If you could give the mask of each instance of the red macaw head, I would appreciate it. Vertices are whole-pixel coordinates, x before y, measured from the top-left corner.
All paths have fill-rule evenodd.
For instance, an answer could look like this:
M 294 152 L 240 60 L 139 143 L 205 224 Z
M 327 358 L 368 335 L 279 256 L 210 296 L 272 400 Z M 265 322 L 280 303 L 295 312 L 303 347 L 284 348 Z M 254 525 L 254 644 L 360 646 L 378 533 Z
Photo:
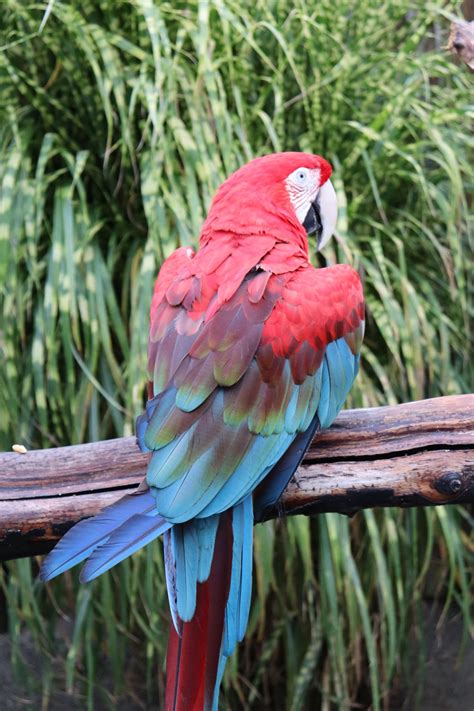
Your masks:
M 267 155 L 253 160 L 236 171 L 221 185 L 214 199 L 202 232 L 201 239 L 207 240 L 209 235 L 219 230 L 237 232 L 242 235 L 249 234 L 271 234 L 286 242 L 305 234 L 316 236 L 318 249 L 323 248 L 334 232 L 337 215 L 337 201 L 334 189 L 329 179 L 333 168 L 322 156 L 299 152 L 285 152 Z

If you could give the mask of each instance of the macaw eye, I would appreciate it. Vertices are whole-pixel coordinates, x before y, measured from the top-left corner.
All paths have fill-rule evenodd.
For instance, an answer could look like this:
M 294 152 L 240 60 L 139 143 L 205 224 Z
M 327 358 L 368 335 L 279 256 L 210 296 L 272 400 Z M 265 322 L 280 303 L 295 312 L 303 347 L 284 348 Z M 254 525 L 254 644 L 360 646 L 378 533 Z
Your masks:
M 306 168 L 300 168 L 293 172 L 293 179 L 295 183 L 299 186 L 305 186 L 309 180 L 310 174 L 309 170 Z

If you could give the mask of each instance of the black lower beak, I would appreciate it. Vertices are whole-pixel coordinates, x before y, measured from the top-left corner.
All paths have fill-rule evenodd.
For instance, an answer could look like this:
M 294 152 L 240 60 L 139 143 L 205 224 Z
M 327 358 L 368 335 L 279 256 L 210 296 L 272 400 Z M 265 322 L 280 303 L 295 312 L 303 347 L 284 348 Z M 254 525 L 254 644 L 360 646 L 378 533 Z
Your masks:
M 317 239 L 317 243 L 318 249 L 323 230 L 318 199 L 316 198 L 310 207 L 303 223 L 303 226 L 309 236 L 311 235 L 315 235 Z

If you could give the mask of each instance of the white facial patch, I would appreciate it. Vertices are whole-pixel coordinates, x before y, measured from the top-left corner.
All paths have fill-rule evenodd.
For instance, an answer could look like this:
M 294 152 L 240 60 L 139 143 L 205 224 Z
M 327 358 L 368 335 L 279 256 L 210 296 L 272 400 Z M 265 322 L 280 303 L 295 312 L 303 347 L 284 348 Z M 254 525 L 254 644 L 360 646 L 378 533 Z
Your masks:
M 286 178 L 285 183 L 291 202 L 299 221 L 303 226 L 310 210 L 313 210 L 313 217 L 317 216 L 319 223 L 319 228 L 317 240 L 318 249 L 322 249 L 328 241 L 334 232 L 337 219 L 337 197 L 332 183 L 328 179 L 320 188 L 320 170 L 302 167 L 294 171 Z
M 316 197 L 319 188 L 320 180 L 320 170 L 301 167 L 294 171 L 286 178 L 285 183 L 292 205 L 301 224 L 303 223 L 313 201 Z

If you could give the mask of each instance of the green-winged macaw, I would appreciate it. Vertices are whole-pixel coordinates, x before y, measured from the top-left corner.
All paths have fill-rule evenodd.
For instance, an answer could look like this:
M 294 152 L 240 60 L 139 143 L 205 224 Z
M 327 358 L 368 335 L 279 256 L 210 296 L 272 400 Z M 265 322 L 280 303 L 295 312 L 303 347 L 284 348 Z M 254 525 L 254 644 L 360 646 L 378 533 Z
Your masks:
M 329 427 L 342 406 L 357 373 L 364 326 L 364 299 L 359 275 L 348 264 L 315 270 L 309 261 L 308 236 L 314 234 L 321 249 L 335 228 L 337 208 L 329 163 L 318 155 L 290 152 L 259 157 L 236 171 L 219 188 L 201 232 L 198 251 L 180 247 L 164 263 L 157 278 L 151 308 L 149 342 L 149 398 L 145 412 L 137 421 L 137 437 L 141 449 L 151 453 L 145 481 L 133 495 L 126 496 L 91 519 L 80 522 L 68 532 L 45 561 L 40 576 L 46 581 L 87 558 L 80 580 L 88 582 L 162 534 L 167 586 L 172 621 L 168 646 L 166 711 L 197 711 L 217 708 L 219 686 L 226 659 L 245 634 L 251 598 L 253 526 L 278 500 L 316 431 Z

